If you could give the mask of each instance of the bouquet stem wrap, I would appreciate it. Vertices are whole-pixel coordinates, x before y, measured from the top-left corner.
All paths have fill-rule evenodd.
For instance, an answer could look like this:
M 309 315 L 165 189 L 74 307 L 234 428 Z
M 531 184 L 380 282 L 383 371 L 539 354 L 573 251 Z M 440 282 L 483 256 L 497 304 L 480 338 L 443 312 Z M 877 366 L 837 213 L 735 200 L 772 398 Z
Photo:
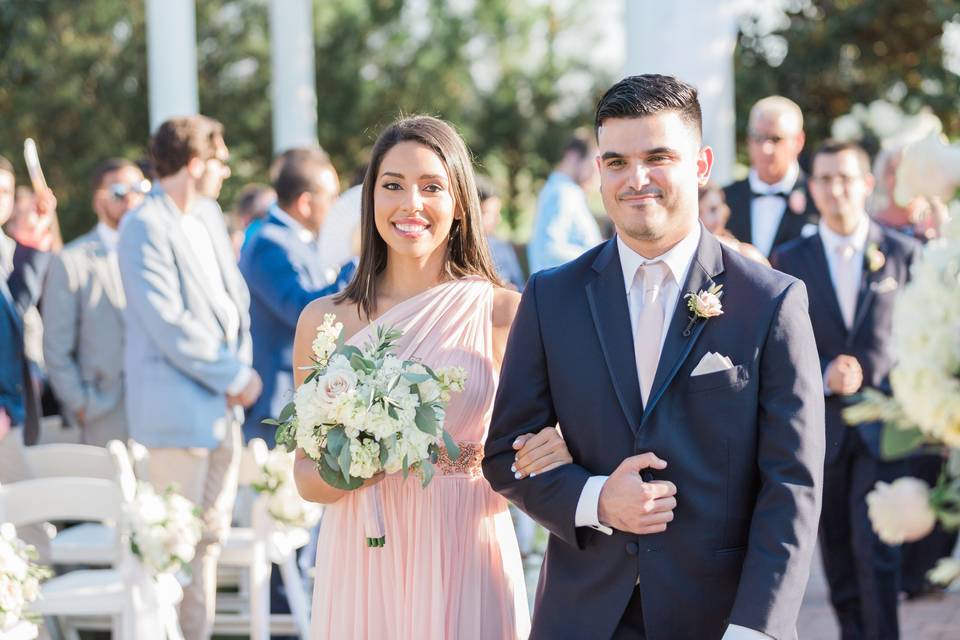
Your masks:
M 369 547 L 385 547 L 385 534 L 382 501 L 379 483 L 361 492 L 360 499 L 367 545 Z

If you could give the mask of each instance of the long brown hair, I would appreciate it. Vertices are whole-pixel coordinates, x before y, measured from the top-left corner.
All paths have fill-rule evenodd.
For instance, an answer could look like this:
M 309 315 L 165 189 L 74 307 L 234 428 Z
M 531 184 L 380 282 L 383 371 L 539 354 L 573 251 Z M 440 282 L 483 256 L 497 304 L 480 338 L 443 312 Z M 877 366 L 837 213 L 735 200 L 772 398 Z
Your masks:
M 443 275 L 447 280 L 471 276 L 480 276 L 497 285 L 502 285 L 492 261 L 483 229 L 481 212 L 471 156 L 464 142 L 451 125 L 444 121 L 430 116 L 414 116 L 398 119 L 380 135 L 372 150 L 370 162 L 363 182 L 361 217 L 361 250 L 358 268 L 346 289 L 334 298 L 337 303 L 348 301 L 357 305 L 360 312 L 369 319 L 376 312 L 377 276 L 386 269 L 388 251 L 387 244 L 376 228 L 374 213 L 374 192 L 382 161 L 387 152 L 401 142 L 416 142 L 434 151 L 444 164 L 449 177 L 451 193 L 460 217 L 455 219 L 451 228 L 443 268 Z

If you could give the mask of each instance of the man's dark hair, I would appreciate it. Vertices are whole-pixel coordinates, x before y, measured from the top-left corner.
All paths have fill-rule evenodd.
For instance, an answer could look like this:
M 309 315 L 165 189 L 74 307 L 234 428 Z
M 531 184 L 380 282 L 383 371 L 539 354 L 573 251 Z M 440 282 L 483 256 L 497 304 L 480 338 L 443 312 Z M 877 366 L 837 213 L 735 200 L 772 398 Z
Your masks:
M 4 156 L 0 155 L 0 171 L 8 172 L 12 174 L 16 174 L 14 168 L 11 162 Z
M 663 112 L 673 111 L 678 113 L 682 120 L 696 131 L 698 136 L 702 136 L 702 114 L 696 88 L 671 76 L 652 74 L 645 74 L 627 77 L 612 86 L 603 96 L 598 103 L 595 120 L 595 132 L 598 133 L 600 128 L 608 118 L 639 118 Z
M 278 160 L 273 186 L 277 194 L 278 203 L 282 206 L 290 205 L 302 194 L 306 192 L 313 193 L 320 188 L 319 175 L 323 170 L 335 170 L 327 154 L 319 148 L 296 148 L 285 151 Z
M 152 137 L 150 143 L 150 153 L 155 172 L 160 179 L 175 174 L 195 157 L 205 161 L 216 156 L 218 149 L 223 144 L 223 125 L 216 120 L 202 115 L 172 118 L 162 123 Z
M 853 141 L 843 141 L 832 139 L 826 139 L 815 150 L 811 159 L 811 166 L 818 155 L 834 155 L 844 151 L 851 151 L 855 153 L 858 159 L 862 171 L 862 175 L 866 176 L 871 173 L 871 161 L 869 155 L 862 145 Z
M 108 174 L 124 168 L 132 168 L 141 171 L 138 165 L 133 162 L 123 158 L 110 158 L 98 164 L 95 168 L 91 178 L 91 184 L 93 192 L 99 190 L 103 185 L 103 180 Z
M 568 140 L 563 147 L 560 154 L 560 160 L 564 159 L 568 153 L 572 153 L 576 154 L 577 158 L 581 160 L 587 156 L 590 153 L 591 147 L 590 143 L 582 137 L 574 135 Z
M 492 181 L 488 176 L 478 174 L 475 176 L 479 200 L 482 203 L 490 198 L 499 197 L 498 191 Z
M 252 183 L 244 186 L 240 191 L 237 197 L 234 207 L 234 213 L 243 218 L 262 218 L 266 216 L 267 211 L 257 207 L 258 201 L 264 193 L 273 192 L 272 188 L 266 185 L 257 183 Z

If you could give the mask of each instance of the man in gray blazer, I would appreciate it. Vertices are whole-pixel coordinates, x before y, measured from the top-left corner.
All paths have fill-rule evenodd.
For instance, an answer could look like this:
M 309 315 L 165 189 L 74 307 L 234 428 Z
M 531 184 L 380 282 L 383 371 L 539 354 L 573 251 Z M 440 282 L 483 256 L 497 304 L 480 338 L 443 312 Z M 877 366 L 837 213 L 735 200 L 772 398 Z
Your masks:
M 49 379 L 67 422 L 80 429 L 80 438 L 83 443 L 102 446 L 112 439 L 126 440 L 128 433 L 123 400 L 123 310 L 125 302 L 116 255 L 119 223 L 125 214 L 141 204 L 150 185 L 136 164 L 124 159 L 114 158 L 102 162 L 94 172 L 92 205 L 99 221 L 95 227 L 69 244 L 53 258 L 47 274 L 42 297 L 42 311 L 44 328 L 43 347 Z
M 223 540 L 228 530 L 235 497 L 239 462 L 242 408 L 251 406 L 261 392 L 261 381 L 251 366 L 252 352 L 249 328 L 249 294 L 238 269 L 219 207 L 214 200 L 229 172 L 221 123 L 201 115 L 166 120 L 154 133 L 149 150 L 159 182 L 140 207 L 128 215 L 121 228 L 118 249 L 119 266 L 126 298 L 124 368 L 127 413 L 131 436 L 150 449 L 150 481 L 160 489 L 176 482 L 180 492 L 203 509 L 204 531 L 192 564 L 192 581 L 185 591 L 180 613 L 184 635 L 190 640 L 209 639 L 215 609 L 216 569 Z

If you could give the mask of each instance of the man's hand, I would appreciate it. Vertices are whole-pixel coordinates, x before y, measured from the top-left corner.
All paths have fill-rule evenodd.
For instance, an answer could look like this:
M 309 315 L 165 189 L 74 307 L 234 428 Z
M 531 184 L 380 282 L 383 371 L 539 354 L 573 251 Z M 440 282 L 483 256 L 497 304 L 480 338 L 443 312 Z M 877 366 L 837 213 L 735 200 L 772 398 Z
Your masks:
M 6 411 L 3 407 L 0 407 L 0 440 L 4 439 L 11 429 L 11 421 Z
M 76 421 L 79 426 L 85 426 L 86 418 L 85 409 L 82 407 L 74 411 L 74 417 Z
M 253 369 L 250 379 L 244 389 L 235 395 L 227 394 L 227 401 L 229 406 L 240 406 L 244 408 L 248 408 L 253 405 L 260 395 L 262 391 L 262 382 L 257 372 Z
M 659 533 L 665 530 L 669 522 L 673 520 L 673 511 L 676 506 L 676 486 L 670 481 L 658 481 L 644 482 L 640 475 L 640 470 L 648 468 L 661 470 L 667 467 L 667 462 L 658 458 L 655 454 L 650 452 L 626 458 L 606 481 L 600 494 L 598 506 L 598 517 L 601 524 L 626 532 L 641 534 Z
M 825 380 L 827 387 L 832 393 L 840 395 L 850 395 L 859 391 L 863 383 L 863 373 L 859 361 L 853 356 L 841 354 L 830 362 L 826 370 Z

